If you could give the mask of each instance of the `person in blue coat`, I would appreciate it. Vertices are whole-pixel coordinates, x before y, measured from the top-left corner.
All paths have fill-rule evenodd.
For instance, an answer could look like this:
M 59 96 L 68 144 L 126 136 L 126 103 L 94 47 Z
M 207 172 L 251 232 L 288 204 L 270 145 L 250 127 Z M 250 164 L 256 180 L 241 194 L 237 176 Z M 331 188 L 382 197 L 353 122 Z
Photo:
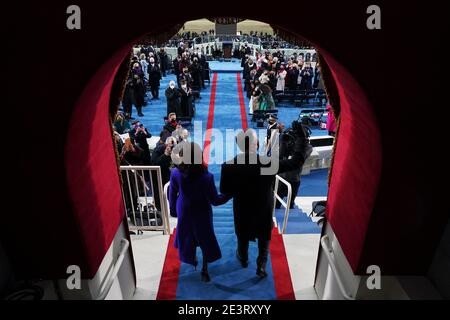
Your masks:
M 217 260 L 222 257 L 220 248 L 215 235 L 213 226 L 212 205 L 217 206 L 226 203 L 230 197 L 218 193 L 214 181 L 214 177 L 203 164 L 202 151 L 199 145 L 195 143 L 185 143 L 187 144 L 180 153 L 184 153 L 189 156 L 191 161 L 185 161 L 185 157 L 183 156 L 180 164 L 171 171 L 169 195 L 170 215 L 178 218 L 175 240 L 174 246 L 178 249 L 179 257 L 182 262 L 197 266 L 198 262 L 196 255 L 196 248 L 200 246 L 203 256 L 203 263 L 201 273 L 201 279 L 206 282 L 210 281 L 207 264 Z

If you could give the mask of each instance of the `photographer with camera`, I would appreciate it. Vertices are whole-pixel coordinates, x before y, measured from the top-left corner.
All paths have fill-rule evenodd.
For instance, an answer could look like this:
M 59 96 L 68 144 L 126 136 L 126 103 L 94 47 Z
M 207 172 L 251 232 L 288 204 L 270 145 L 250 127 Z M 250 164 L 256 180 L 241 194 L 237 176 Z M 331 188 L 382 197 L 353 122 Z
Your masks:
M 236 255 L 241 264 L 245 269 L 248 265 L 248 255 L 249 241 L 258 241 L 259 254 L 256 262 L 257 266 L 256 274 L 260 277 L 267 277 L 266 267 L 273 224 L 272 213 L 274 205 L 273 187 L 275 179 L 274 175 L 302 168 L 309 148 L 309 143 L 302 125 L 295 120 L 292 124 L 292 133 L 295 137 L 292 156 L 287 159 L 279 159 L 277 148 L 272 151 L 272 157 L 259 156 L 257 152 L 259 146 L 256 131 L 251 128 L 239 133 L 236 138 L 239 147 L 242 152 L 233 159 L 223 164 L 220 186 L 220 192 L 234 198 L 233 205 L 235 228 L 238 243 Z M 269 174 L 263 170 L 271 167 L 273 161 L 278 161 L 278 168 Z
M 284 160 L 288 159 L 292 156 L 294 152 L 294 148 L 296 137 L 294 130 L 290 128 L 279 134 L 281 135 L 279 139 L 280 143 L 279 150 L 280 159 Z M 298 192 L 300 186 L 301 180 L 301 174 L 303 166 L 301 166 L 293 170 L 282 173 L 280 173 L 280 176 L 290 183 L 292 188 L 292 195 L 290 204 L 290 209 L 294 209 L 295 199 Z M 303 127 L 308 144 L 305 150 L 305 161 L 311 155 L 313 148 L 309 143 L 309 139 L 310 133 L 308 128 Z M 288 188 L 283 184 L 279 184 L 278 195 L 282 198 L 286 197 L 288 193 Z M 277 208 L 281 208 L 281 203 L 277 199 L 275 207 Z

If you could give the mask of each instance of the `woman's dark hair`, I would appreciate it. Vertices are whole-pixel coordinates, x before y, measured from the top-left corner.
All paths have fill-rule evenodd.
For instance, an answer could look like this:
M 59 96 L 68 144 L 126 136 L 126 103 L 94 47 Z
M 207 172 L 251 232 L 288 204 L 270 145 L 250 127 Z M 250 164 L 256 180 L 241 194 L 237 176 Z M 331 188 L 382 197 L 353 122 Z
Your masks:
M 180 163 L 178 167 L 181 172 L 188 177 L 193 179 L 197 178 L 207 171 L 207 169 L 203 162 L 203 154 L 201 148 L 197 143 L 192 142 L 185 144 L 179 154 L 183 160 L 181 164 Z M 188 161 L 184 161 L 185 159 L 184 152 L 188 153 L 187 158 Z

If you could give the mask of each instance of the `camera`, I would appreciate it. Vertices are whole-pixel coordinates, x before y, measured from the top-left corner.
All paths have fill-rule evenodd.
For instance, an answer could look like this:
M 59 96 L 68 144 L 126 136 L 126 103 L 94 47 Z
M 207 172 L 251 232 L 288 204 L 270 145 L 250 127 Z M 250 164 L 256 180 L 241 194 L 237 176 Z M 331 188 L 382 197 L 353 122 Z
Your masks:
M 284 148 L 287 154 L 291 155 L 293 153 L 295 144 L 298 138 L 302 139 L 307 142 L 311 134 L 311 130 L 307 127 L 303 126 L 298 120 L 294 120 L 291 125 L 291 127 L 284 131 L 280 138 L 281 144 L 281 148 Z

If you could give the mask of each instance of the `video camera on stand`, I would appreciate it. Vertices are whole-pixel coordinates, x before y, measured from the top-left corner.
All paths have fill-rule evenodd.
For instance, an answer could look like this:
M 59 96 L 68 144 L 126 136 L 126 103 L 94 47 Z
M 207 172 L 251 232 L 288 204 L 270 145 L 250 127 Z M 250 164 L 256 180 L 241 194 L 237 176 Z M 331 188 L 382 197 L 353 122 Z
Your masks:
M 302 125 L 300 121 L 294 120 L 291 125 L 291 127 L 287 129 L 282 133 L 280 141 L 282 146 L 281 147 L 285 149 L 287 154 L 292 155 L 296 141 L 299 137 L 304 140 L 305 144 L 309 144 L 309 139 L 311 135 L 311 130 L 309 127 Z

